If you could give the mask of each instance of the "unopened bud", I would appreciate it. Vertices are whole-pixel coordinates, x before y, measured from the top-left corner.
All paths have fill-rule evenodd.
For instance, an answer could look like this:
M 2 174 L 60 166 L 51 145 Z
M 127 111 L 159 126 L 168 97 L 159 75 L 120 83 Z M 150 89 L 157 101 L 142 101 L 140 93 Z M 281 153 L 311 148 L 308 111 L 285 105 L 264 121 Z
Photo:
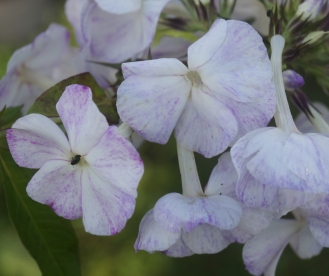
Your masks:
M 323 4 L 324 1 L 320 0 L 306 0 L 301 4 L 300 4 L 296 13 L 297 18 L 298 17 L 301 16 L 301 20 L 309 20 L 311 21 L 315 19 L 320 14 Z
M 302 41 L 302 43 L 306 43 L 307 42 L 308 44 L 312 44 L 316 42 L 321 38 L 323 37 L 323 35 L 327 34 L 327 32 L 321 31 L 316 31 L 309 33 Z
M 289 91 L 293 91 L 299 88 L 305 84 L 303 77 L 292 70 L 287 70 L 282 73 L 285 90 Z

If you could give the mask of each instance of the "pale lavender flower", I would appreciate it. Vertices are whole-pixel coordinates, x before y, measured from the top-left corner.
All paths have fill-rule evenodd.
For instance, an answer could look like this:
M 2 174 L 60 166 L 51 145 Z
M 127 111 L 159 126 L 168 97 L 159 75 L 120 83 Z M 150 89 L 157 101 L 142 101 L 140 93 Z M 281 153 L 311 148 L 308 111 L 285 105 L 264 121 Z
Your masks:
M 95 61 L 113 63 L 119 63 L 131 58 L 135 58 L 140 53 L 147 49 L 152 43 L 160 13 L 169 0 L 124 0 L 120 1 L 112 0 L 98 1 L 90 1 L 83 6 L 81 18 L 81 27 L 82 39 L 80 43 L 84 49 L 86 58 Z M 78 34 L 80 38 L 80 27 L 76 27 Z
M 243 257 L 246 267 L 251 274 L 258 275 L 274 276 L 277 264 L 282 253 L 288 242 L 296 254 L 303 259 L 307 259 L 319 254 L 323 247 L 329 247 L 329 199 L 328 195 L 322 194 L 318 194 L 313 200 L 297 209 L 292 212 L 297 220 L 284 219 L 273 221 L 270 226 L 245 244 L 243 251 Z
M 177 257 L 182 257 L 194 254 L 216 253 L 227 247 L 233 240 L 232 236 L 225 238 L 229 235 L 223 230 L 230 230 L 236 228 L 240 221 L 242 214 L 242 210 L 239 203 L 230 197 L 225 195 L 216 194 L 216 188 L 208 188 L 214 192 L 203 192 L 197 174 L 193 153 L 185 149 L 178 145 L 178 154 L 182 176 L 183 194 L 174 193 L 168 194 L 158 200 L 154 208 L 145 215 L 140 225 L 139 234 L 135 244 L 135 250 L 145 250 L 149 252 L 161 251 L 170 256 Z M 239 232 L 234 237 L 244 238 Z M 229 185 L 230 179 L 228 179 L 227 185 Z
M 69 43 L 70 37 L 68 30 L 61 26 L 56 24 L 51 24 L 46 32 L 39 34 L 32 43 L 16 51 L 11 58 L 7 66 L 7 72 L 0 82 L 0 110 L 5 106 L 16 106 L 24 104 L 23 113 L 25 113 L 37 97 L 43 92 L 61 80 L 77 73 L 78 71 L 73 64 L 73 58 L 76 53 L 76 49 L 70 47 Z
M 117 108 L 121 119 L 130 126 L 146 140 L 163 144 L 167 142 L 174 128 L 177 142 L 189 150 L 198 152 L 207 157 L 211 157 L 220 153 L 242 136 L 252 130 L 266 125 L 274 113 L 275 99 L 272 72 L 266 49 L 261 38 L 253 28 L 245 22 L 217 20 L 207 34 L 193 44 L 188 49 L 188 68 L 182 63 L 175 59 L 162 59 L 138 62 L 124 63 L 122 67 L 125 80 L 119 87 L 118 92 Z
M 86 231 L 98 235 L 112 235 L 121 231 L 133 213 L 137 194 L 136 189 L 143 173 L 143 164 L 137 152 L 127 139 L 123 137 L 115 126 L 108 126 L 105 116 L 101 114 L 92 99 L 92 93 L 88 87 L 77 85 L 72 85 L 67 87 L 57 104 L 56 107 L 67 133 L 68 138 L 54 122 L 41 114 L 33 114 L 20 118 L 7 132 L 7 139 L 10 151 L 14 159 L 19 166 L 30 168 L 40 168 L 27 185 L 27 193 L 34 200 L 50 206 L 58 215 L 68 219 L 75 219 L 82 216 Z
M 281 67 L 282 69 L 281 57 L 285 41 L 281 35 L 272 36 L 271 42 L 272 48 L 272 61 L 277 94 L 277 109 L 275 115 L 275 120 L 278 128 L 271 127 L 259 129 L 251 132 L 242 138 L 232 147 L 231 151 L 233 162 L 238 172 L 239 178 L 237 186 L 242 190 L 247 190 L 255 183 L 259 183 L 258 187 L 268 190 L 266 186 L 315 193 L 329 192 L 329 172 L 327 169 L 329 165 L 329 137 L 319 134 L 310 134 L 302 135 L 296 127 L 292 118 L 285 93 Z M 257 193 L 262 197 L 261 202 L 265 198 L 265 194 Z

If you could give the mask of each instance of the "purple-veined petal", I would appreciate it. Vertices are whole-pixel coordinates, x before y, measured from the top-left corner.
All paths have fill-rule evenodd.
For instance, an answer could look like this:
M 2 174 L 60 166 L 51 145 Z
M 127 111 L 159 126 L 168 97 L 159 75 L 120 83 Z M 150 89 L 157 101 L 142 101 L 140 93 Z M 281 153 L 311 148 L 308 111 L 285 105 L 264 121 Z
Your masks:
M 232 243 L 234 242 L 243 244 L 253 238 L 253 235 L 250 234 L 243 231 L 238 227 L 231 230 L 222 230 L 222 234 L 225 239 L 227 242 Z
M 310 230 L 312 233 L 314 237 L 321 245 L 325 247 L 329 247 L 329 218 L 326 216 L 319 216 L 317 217 L 308 217 L 307 220 Z
M 39 168 L 44 165 L 47 161 L 59 159 L 62 160 L 70 160 L 70 146 L 65 135 L 55 123 L 43 115 L 37 114 L 31 114 L 17 120 L 13 125 L 11 129 L 7 130 L 7 139 L 10 151 L 16 163 L 21 167 L 34 168 Z
M 241 172 L 238 182 L 236 186 L 236 193 L 238 198 L 240 202 L 249 207 L 259 208 L 271 205 L 277 194 L 277 188 L 262 184 L 250 174 L 248 170 L 244 168 Z
M 265 45 L 263 43 L 262 38 L 248 23 L 232 20 L 226 21 L 227 27 L 225 39 L 220 48 L 212 54 L 209 60 L 204 60 L 204 64 L 196 69 L 204 84 L 208 86 L 219 100 L 223 96 L 239 102 L 252 102 L 263 97 L 267 93 L 274 95 L 275 93 L 272 69 Z M 222 19 L 219 23 L 215 22 L 217 25 L 209 30 L 215 32 L 223 23 Z M 218 37 L 221 35 L 217 33 L 216 36 Z
M 198 152 L 206 157 L 212 157 L 224 151 L 237 134 L 238 128 L 236 120 L 230 110 L 223 105 L 223 104 L 207 94 L 206 86 L 197 87 L 193 86 L 192 91 L 184 109 L 179 119 L 175 128 L 175 136 L 178 143 L 189 150 Z
M 310 200 L 306 202 L 301 207 L 303 215 L 303 217 L 316 217 L 318 216 L 323 217 L 327 217 L 329 214 L 329 194 L 325 194 L 321 193 L 323 194 L 317 194 Z
M 98 109 L 96 105 L 92 100 L 92 93 L 89 87 L 78 85 L 69 85 L 66 89 L 57 103 L 56 108 L 60 116 L 68 135 L 69 141 L 73 152 L 82 156 L 88 153 L 100 139 L 107 129 L 109 127 L 105 117 Z
M 94 172 L 99 176 L 110 183 L 133 197 L 137 197 L 137 193 L 136 189 L 144 171 L 144 166 L 139 154 L 130 142 L 118 133 L 117 127 L 113 126 L 109 126 L 107 130 L 95 146 L 85 157 L 86 160 Z
M 246 158 L 254 154 L 247 163 L 246 166 L 251 175 L 263 184 L 274 187 L 291 189 L 304 191 L 308 190 L 308 186 L 304 179 L 303 179 L 289 169 L 284 161 L 286 153 L 284 153 L 284 146 L 289 136 L 288 134 L 277 128 L 269 128 L 269 130 L 254 137 L 250 140 L 244 151 L 244 157 Z
M 319 254 L 323 247 L 322 246 L 314 237 L 309 228 L 306 224 L 301 230 L 294 235 L 293 236 L 290 241 L 290 244 L 296 254 L 302 259 L 308 259 Z
M 90 50 L 92 60 L 113 63 L 120 63 L 126 60 L 134 57 L 147 48 L 152 42 L 158 19 L 162 9 L 169 0 L 162 0 L 158 1 L 152 0 L 144 0 L 141 9 L 137 11 L 121 14 L 109 13 L 103 10 L 95 3 L 90 3 L 85 10 L 82 22 L 82 30 L 84 35 L 84 39 L 89 42 L 87 46 Z
M 307 185 L 301 190 L 312 192 L 314 193 L 329 192 L 329 174 L 328 170 L 329 162 L 329 138 L 319 134 L 309 134 L 301 135 L 303 134 L 292 133 L 289 137 L 285 144 L 283 152 L 283 161 L 292 172 L 306 181 Z
M 230 146 L 233 146 L 236 142 L 238 140 L 249 132 L 262 127 L 266 127 L 273 116 L 274 115 L 276 102 L 274 93 L 266 93 L 263 97 L 259 99 L 249 103 L 237 102 L 230 99 L 226 97 L 221 97 L 221 101 L 226 107 L 230 109 L 238 124 L 238 132 L 235 138 L 231 143 Z
M 205 188 L 205 195 L 209 196 L 212 195 L 221 194 L 226 195 L 232 197 L 236 197 L 235 189 L 238 179 L 237 173 L 232 161 L 229 151 L 221 155 L 218 160 L 218 164 L 214 168 L 212 172 L 208 182 Z
M 186 233 L 182 233 L 182 238 L 184 242 L 193 253 L 198 254 L 212 254 L 217 253 L 221 251 L 227 247 L 231 243 L 227 241 L 229 240 L 223 238 L 222 234 L 220 229 L 214 226 L 206 224 L 203 224 L 198 226 L 190 232 Z
M 231 149 L 230 152 L 232 159 L 232 161 L 237 171 L 238 175 L 240 175 L 242 168 L 243 170 L 245 165 L 246 160 L 244 155 L 244 151 L 250 140 L 254 137 L 263 132 L 268 131 L 268 128 L 261 128 L 250 132 L 243 137 L 238 140 Z
M 188 247 L 184 242 L 181 235 L 180 236 L 177 242 L 168 249 L 162 252 L 166 255 L 172 257 L 185 257 L 190 256 L 194 254 Z
M 72 166 L 69 162 L 60 160 L 50 160 L 43 165 L 40 169 L 33 177 L 29 183 L 26 190 L 28 195 L 34 200 L 43 204 L 49 205 L 54 211 L 58 215 L 67 219 L 76 219 L 82 216 L 81 190 L 81 180 L 82 170 L 80 166 Z
M 279 258 L 282 252 L 285 247 L 289 242 L 292 236 L 299 230 L 300 224 L 299 222 L 292 220 L 277 220 L 272 222 L 270 226 L 252 239 L 246 243 L 243 249 L 243 258 L 246 268 L 251 274 L 256 275 L 260 275 L 266 271 L 268 272 L 268 275 L 275 275 L 269 273 L 270 271 L 274 272 Z
M 220 19 L 215 21 L 208 32 L 202 37 L 191 45 L 188 49 L 188 66 L 191 71 L 195 71 L 201 66 L 208 62 L 217 52 L 221 50 L 221 48 L 225 42 L 227 35 L 227 21 L 223 20 L 224 19 Z
M 119 233 L 124 227 L 127 221 L 133 214 L 135 206 L 135 198 L 108 182 L 104 180 L 94 173 L 91 168 L 84 169 L 81 177 L 82 187 L 82 200 L 83 222 L 86 232 L 97 235 L 113 235 Z
M 183 63 L 178 60 L 174 58 L 162 58 L 159 59 L 144 61 L 124 63 L 122 65 L 122 71 L 125 79 L 129 78 L 130 76 L 139 75 L 151 77 L 168 76 L 184 76 L 189 72 L 187 68 Z
M 182 76 L 166 76 L 149 78 L 144 76 L 131 76 L 122 83 L 118 90 L 118 95 L 117 106 L 119 115 L 122 120 L 131 127 L 146 140 L 163 144 L 167 142 L 185 105 L 192 85 Z
M 154 219 L 153 213 L 153 209 L 152 209 L 146 213 L 142 220 L 140 224 L 138 237 L 134 245 L 136 252 L 140 250 L 145 250 L 151 253 L 155 251 L 164 251 L 171 247 L 174 243 L 180 239 L 180 233 L 173 233 L 166 230 L 157 224 Z
M 158 200 L 154 208 L 154 219 L 160 226 L 171 232 L 180 233 L 181 229 L 186 232 L 191 231 L 199 225 L 205 223 L 212 225 L 221 229 L 228 230 L 237 226 L 242 215 L 242 210 L 239 203 L 229 197 L 222 195 L 223 196 L 200 197 L 198 198 L 186 197 L 176 193 L 172 193 L 166 195 Z
M 138 10 L 142 7 L 142 4 L 143 0 L 127 0 L 123 1 L 111 0 L 95 0 L 95 1 L 101 9 L 110 13 L 119 14 L 123 14 L 137 11 Z

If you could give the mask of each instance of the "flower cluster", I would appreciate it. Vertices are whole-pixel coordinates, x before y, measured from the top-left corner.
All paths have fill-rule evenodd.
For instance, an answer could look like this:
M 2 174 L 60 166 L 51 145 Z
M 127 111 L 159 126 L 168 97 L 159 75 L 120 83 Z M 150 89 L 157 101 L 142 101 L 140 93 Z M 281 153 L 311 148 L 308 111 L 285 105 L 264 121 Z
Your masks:
M 236 7 L 229 1 L 205 1 L 131 0 L 120 1 L 108 0 L 67 0 L 65 7 L 66 15 L 74 29 L 79 48 L 69 47 L 68 31 L 57 25 L 52 25 L 31 44 L 15 52 L 8 65 L 7 73 L 0 82 L 0 108 L 24 104 L 24 113 L 40 94 L 61 80 L 85 71 L 90 72 L 109 97 L 114 97 L 122 125 L 110 126 L 92 99 L 93 89 L 79 84 L 68 85 L 55 106 L 65 132 L 52 120 L 40 114 L 30 114 L 17 120 L 7 132 L 7 141 L 12 155 L 18 166 L 39 169 L 27 186 L 27 194 L 36 201 L 50 206 L 58 215 L 68 219 L 83 218 L 85 230 L 96 235 L 112 235 L 121 231 L 134 211 L 137 188 L 143 173 L 143 163 L 137 151 L 129 140 L 134 132 L 149 142 L 165 144 L 174 132 L 181 176 L 182 194 L 172 193 L 162 196 L 141 221 L 135 250 L 158 251 L 173 257 L 183 257 L 195 254 L 212 254 L 222 251 L 232 242 L 244 243 L 243 257 L 247 270 L 254 275 L 274 275 L 279 258 L 288 242 L 299 257 L 309 258 L 320 253 L 322 247 L 329 247 L 329 141 L 328 110 L 322 105 L 309 103 L 300 89 L 305 79 L 294 71 L 304 60 L 295 66 L 289 66 L 296 57 L 289 58 L 292 46 L 305 47 L 316 42 L 297 29 L 306 22 L 308 27 L 317 20 L 325 24 L 324 15 L 328 16 L 328 4 L 305 0 L 300 6 L 288 8 L 287 0 L 281 3 L 281 13 L 286 11 L 295 25 L 286 26 L 280 23 L 278 9 L 271 14 L 269 45 L 271 55 L 270 59 L 262 36 L 248 23 L 234 19 L 228 20 L 216 17 L 223 14 L 236 18 L 241 15 L 242 1 L 237 1 Z M 220 155 L 204 190 L 200 182 L 194 157 L 194 151 L 207 158 Z M 298 107 L 306 113 L 293 120 L 286 93 L 291 96 Z M 284 37 L 294 33 L 300 34 L 298 42 Z M 273 116 L 277 127 L 268 125 Z M 291 212 L 293 219 L 281 218 Z

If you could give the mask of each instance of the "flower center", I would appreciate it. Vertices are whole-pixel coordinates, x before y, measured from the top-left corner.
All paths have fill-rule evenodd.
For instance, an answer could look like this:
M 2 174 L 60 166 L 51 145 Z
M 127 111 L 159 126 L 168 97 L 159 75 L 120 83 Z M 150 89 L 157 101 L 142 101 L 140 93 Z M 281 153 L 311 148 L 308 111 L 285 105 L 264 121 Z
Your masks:
M 186 75 L 187 79 L 191 82 L 193 86 L 199 87 L 202 83 L 201 77 L 199 75 L 196 71 L 189 71 Z

